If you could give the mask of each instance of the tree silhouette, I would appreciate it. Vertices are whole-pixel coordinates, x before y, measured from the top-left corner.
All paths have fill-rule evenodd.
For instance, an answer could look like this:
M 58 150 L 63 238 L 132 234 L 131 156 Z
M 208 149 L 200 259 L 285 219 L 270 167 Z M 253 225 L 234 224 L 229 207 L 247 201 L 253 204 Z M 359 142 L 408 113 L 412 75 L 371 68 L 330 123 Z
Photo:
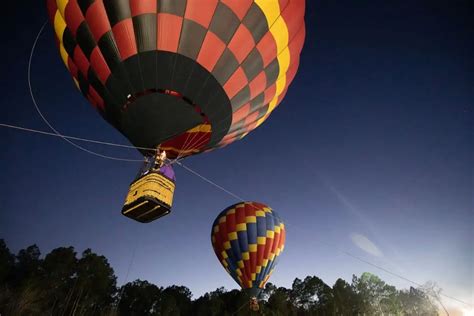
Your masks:
M 249 296 L 243 291 L 219 288 L 193 300 L 191 291 L 187 287 L 175 285 L 164 288 L 142 280 L 136 280 L 117 288 L 115 273 L 105 257 L 86 249 L 79 259 L 73 247 L 62 247 L 54 249 L 42 259 L 39 247 L 33 245 L 19 251 L 16 256 L 11 253 L 4 241 L 0 239 L 0 315 L 80 315 L 129 316 L 148 315 L 171 316 L 238 315 L 296 316 L 343 315 L 384 315 L 423 316 L 438 315 L 435 301 L 426 290 L 411 288 L 407 290 L 399 290 L 387 284 L 377 276 L 369 273 L 364 273 L 359 277 L 353 276 L 351 284 L 339 278 L 332 287 L 316 276 L 308 276 L 303 280 L 296 278 L 291 288 L 277 287 L 269 282 L 263 291 L 259 312 L 250 312 L 249 307 Z
M 157 286 L 146 281 L 137 280 L 126 284 L 120 289 L 121 295 L 120 300 L 118 303 L 119 314 L 124 315 L 136 316 L 141 315 L 156 315 L 161 302 L 160 301 L 162 292 L 162 288 L 157 287 Z

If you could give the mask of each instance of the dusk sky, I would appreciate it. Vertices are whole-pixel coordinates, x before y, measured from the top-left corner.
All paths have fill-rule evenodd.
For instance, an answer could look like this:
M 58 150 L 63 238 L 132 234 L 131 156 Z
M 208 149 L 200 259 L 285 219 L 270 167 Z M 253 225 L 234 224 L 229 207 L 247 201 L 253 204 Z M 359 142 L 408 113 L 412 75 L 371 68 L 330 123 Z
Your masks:
M 184 164 L 244 199 L 264 202 L 278 212 L 287 226 L 287 242 L 279 264 L 269 282 L 290 288 L 294 278 L 316 275 L 332 286 L 338 277 L 350 281 L 353 275 L 369 271 L 401 289 L 414 285 L 345 254 L 347 252 L 419 283 L 434 281 L 449 295 L 474 305 L 473 134 L 473 38 L 472 1 L 398 1 L 311 0 L 306 3 L 306 40 L 299 70 L 284 100 L 265 123 L 242 140 L 222 149 L 187 159 Z M 119 284 L 141 278 L 162 286 L 176 284 L 189 286 L 195 298 L 222 285 L 231 290 L 237 286 L 216 260 L 210 241 L 211 224 L 218 213 L 237 200 L 176 165 L 177 185 L 172 214 L 149 224 L 137 223 L 119 214 L 128 188 L 141 164 L 102 159 L 83 152 L 58 138 L 1 128 L 0 133 L 0 175 L 0 235 L 14 252 L 35 242 L 44 254 L 59 246 L 74 246 L 79 253 L 88 248 L 108 258 L 118 277 Z M 39 41 L 32 68 L 33 89 L 40 107 L 55 128 L 63 134 L 129 145 L 125 138 L 102 119 L 76 89 L 57 52 L 52 29 L 49 24 Z M 49 131 L 35 110 L 28 92 L 27 69 L 30 50 L 37 33 L 47 17 L 43 1 L 11 1 L 12 8 L 5 8 L 2 23 L 1 123 Z M 83 144 L 91 150 L 118 157 L 140 159 L 136 150 Z M 469 307 L 443 297 L 444 304 L 454 308 Z M 133 256 L 134 260 L 127 280 L 125 274 Z

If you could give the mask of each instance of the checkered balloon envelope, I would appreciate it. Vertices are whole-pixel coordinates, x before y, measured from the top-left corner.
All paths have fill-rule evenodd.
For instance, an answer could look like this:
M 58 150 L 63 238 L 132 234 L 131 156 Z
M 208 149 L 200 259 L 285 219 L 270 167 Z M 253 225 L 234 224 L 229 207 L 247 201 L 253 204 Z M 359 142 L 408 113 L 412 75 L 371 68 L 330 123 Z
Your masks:
M 257 298 L 273 272 L 279 257 L 284 248 L 286 233 L 284 224 L 276 212 L 266 205 L 258 202 L 243 202 L 228 207 L 218 215 L 213 224 L 211 235 L 212 244 L 216 255 L 227 272 L 251 297 Z
M 53 26 L 61 58 L 79 90 L 106 120 L 129 139 L 143 154 L 148 154 L 146 147 L 166 151 L 168 158 L 183 157 L 222 147 L 242 138 L 264 122 L 283 99 L 297 71 L 305 36 L 305 0 L 299 0 L 107 0 L 46 0 L 50 20 Z

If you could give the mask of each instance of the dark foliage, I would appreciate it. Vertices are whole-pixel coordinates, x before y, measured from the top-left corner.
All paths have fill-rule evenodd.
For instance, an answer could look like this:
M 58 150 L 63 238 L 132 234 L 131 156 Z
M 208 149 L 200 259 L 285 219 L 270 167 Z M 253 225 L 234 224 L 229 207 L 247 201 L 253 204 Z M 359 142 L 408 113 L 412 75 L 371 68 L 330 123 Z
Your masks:
M 332 287 L 316 276 L 309 276 L 302 280 L 296 278 L 289 289 L 268 283 L 263 293 L 259 312 L 250 312 L 249 307 L 249 299 L 244 292 L 236 290 L 227 291 L 223 288 L 219 288 L 192 301 L 192 292 L 184 286 L 159 287 L 146 281 L 136 280 L 117 288 L 114 272 L 106 258 L 87 249 L 78 257 L 73 247 L 63 247 L 55 249 L 42 258 L 38 247 L 33 245 L 19 251 L 17 255 L 12 254 L 3 240 L 0 240 L 0 315 L 128 315 L 132 316 L 145 315 L 175 316 L 234 315 L 310 316 L 317 315 L 437 315 L 437 309 L 428 296 L 420 289 L 399 290 L 389 285 L 373 274 L 365 273 L 358 277 L 354 275 L 351 284 L 339 278 Z

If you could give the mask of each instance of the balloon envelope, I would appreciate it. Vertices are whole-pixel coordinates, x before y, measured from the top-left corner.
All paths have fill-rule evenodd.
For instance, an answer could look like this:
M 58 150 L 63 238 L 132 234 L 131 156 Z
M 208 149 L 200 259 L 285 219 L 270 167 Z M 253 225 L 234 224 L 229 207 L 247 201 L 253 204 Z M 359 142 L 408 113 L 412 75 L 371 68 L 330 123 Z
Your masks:
M 274 270 L 278 257 L 283 250 L 286 236 L 284 224 L 276 213 L 269 207 L 259 202 L 242 202 L 231 206 L 220 213 L 214 221 L 211 234 L 212 244 L 217 257 L 225 269 L 238 284 L 252 296 L 257 297 L 265 285 Z
M 283 98 L 298 69 L 299 57 L 305 39 L 304 0 L 135 0 L 46 0 L 50 19 L 53 25 L 61 57 L 78 88 L 107 121 L 120 131 L 137 147 L 160 148 L 167 151 L 168 157 L 185 156 L 224 146 L 242 138 L 265 121 Z

